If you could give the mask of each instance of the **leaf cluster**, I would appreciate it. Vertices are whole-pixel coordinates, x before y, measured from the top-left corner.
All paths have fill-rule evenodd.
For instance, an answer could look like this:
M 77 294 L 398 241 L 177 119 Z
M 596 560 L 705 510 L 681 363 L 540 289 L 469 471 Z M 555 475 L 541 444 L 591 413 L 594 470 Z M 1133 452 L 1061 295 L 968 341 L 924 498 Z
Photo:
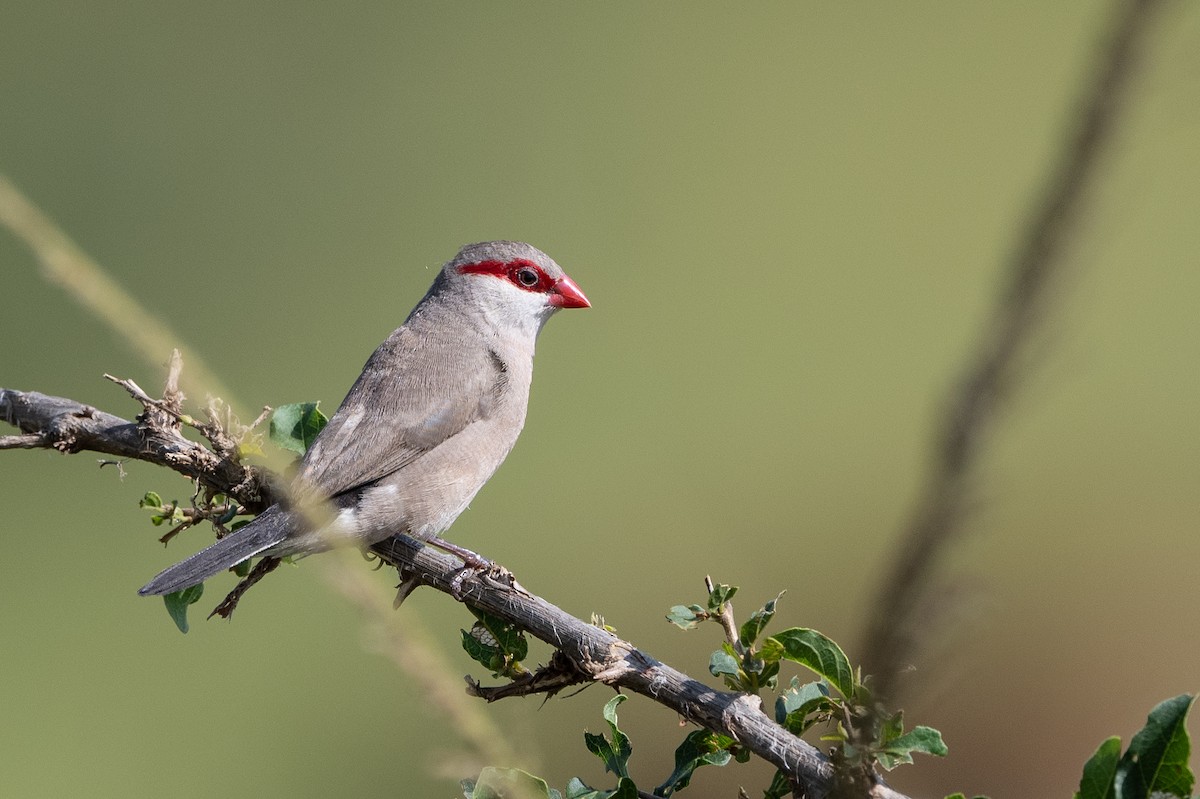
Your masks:
M 782 593 L 755 611 L 739 626 L 734 623 L 732 603 L 737 587 L 710 583 L 706 605 L 677 605 L 671 609 L 666 618 L 683 629 L 692 629 L 705 621 L 718 621 L 726 631 L 726 639 L 710 658 L 709 670 L 731 689 L 758 695 L 762 689 L 776 690 L 781 665 L 787 661 L 804 667 L 818 678 L 806 682 L 795 676 L 775 700 L 775 721 L 797 737 L 820 725 L 827 729 L 821 740 L 837 742 L 833 758 L 842 768 L 868 774 L 877 766 L 888 770 L 913 762 L 913 754 L 946 755 L 947 749 L 938 730 L 919 725 L 905 732 L 902 712 L 889 713 L 874 699 L 867 679 L 853 666 L 838 643 L 812 628 L 792 627 L 769 636 L 763 633 L 775 616 Z M 764 795 L 769 799 L 788 795 L 793 791 L 786 774 L 778 772 Z
M 1128 749 L 1122 755 L 1120 738 L 1115 736 L 1105 740 L 1085 765 L 1075 799 L 1166 799 L 1170 797 L 1189 799 L 1195 784 L 1194 775 L 1188 765 L 1190 742 L 1185 723 L 1188 713 L 1195 701 L 1195 696 L 1184 694 L 1163 701 L 1150 711 L 1145 727 L 1133 736 Z
M 639 799 L 639 789 L 630 774 L 629 763 L 633 750 L 629 736 L 619 727 L 617 707 L 629 697 L 619 693 L 606 703 L 602 714 L 609 727 L 609 734 L 584 732 L 585 746 L 603 762 L 606 770 L 617 776 L 617 785 L 611 789 L 596 789 L 577 778 L 569 780 L 564 793 L 549 787 L 546 781 L 518 769 L 485 768 L 477 780 L 464 781 L 462 786 L 466 799 L 594 799 Z M 653 789 L 652 796 L 666 798 L 688 786 L 695 770 L 704 765 L 722 766 L 734 759 L 745 763 L 750 757 L 749 751 L 736 747 L 734 739 L 704 730 L 696 730 L 687 735 L 675 752 L 673 770 L 662 783 Z

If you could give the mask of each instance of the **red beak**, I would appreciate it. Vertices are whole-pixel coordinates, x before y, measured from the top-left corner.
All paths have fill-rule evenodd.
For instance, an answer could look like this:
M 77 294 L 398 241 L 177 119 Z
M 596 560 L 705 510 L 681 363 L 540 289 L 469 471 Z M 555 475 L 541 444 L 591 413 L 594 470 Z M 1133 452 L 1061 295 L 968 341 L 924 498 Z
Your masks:
M 590 302 L 571 278 L 565 275 L 554 283 L 551 289 L 548 301 L 550 305 L 560 308 L 586 308 L 591 306 Z

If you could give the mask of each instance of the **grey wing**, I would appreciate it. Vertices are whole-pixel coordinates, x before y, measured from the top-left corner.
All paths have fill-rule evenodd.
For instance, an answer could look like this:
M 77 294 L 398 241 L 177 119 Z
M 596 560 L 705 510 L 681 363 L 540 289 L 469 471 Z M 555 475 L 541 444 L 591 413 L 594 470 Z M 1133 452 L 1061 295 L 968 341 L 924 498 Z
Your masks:
M 461 342 L 422 340 L 409 329 L 400 328 L 376 350 L 334 416 L 307 451 L 298 478 L 298 485 L 330 497 L 367 485 L 401 469 L 475 421 L 487 417 L 505 387 L 505 365 L 486 346 L 463 347 Z

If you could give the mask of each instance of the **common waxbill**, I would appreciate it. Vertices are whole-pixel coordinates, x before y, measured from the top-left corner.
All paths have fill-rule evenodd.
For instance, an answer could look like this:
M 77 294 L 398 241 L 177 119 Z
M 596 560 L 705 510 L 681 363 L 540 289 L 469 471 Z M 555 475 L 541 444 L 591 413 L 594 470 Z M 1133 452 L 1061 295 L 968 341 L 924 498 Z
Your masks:
M 400 533 L 428 542 L 447 530 L 509 453 L 525 423 L 536 337 L 546 320 L 558 309 L 590 307 L 587 297 L 550 257 L 525 242 L 495 241 L 465 246 L 442 270 L 423 299 L 370 358 L 342 404 L 306 452 L 286 506 L 275 504 L 247 525 L 159 574 L 138 592 L 147 596 L 179 591 L 257 555 L 276 557 L 307 555 L 344 544 L 365 547 Z

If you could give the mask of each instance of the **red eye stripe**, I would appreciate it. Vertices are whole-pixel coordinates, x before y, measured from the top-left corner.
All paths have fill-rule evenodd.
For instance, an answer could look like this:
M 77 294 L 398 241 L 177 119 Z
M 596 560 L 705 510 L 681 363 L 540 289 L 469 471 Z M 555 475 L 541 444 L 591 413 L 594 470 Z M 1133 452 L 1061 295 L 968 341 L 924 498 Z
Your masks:
M 519 258 L 504 262 L 497 260 L 488 260 L 460 266 L 459 272 L 465 274 L 484 274 L 502 278 L 521 289 L 535 293 L 548 293 L 553 289 L 554 283 L 535 262 Z M 520 275 L 523 270 L 531 270 L 537 278 L 536 282 L 528 285 L 521 281 Z

